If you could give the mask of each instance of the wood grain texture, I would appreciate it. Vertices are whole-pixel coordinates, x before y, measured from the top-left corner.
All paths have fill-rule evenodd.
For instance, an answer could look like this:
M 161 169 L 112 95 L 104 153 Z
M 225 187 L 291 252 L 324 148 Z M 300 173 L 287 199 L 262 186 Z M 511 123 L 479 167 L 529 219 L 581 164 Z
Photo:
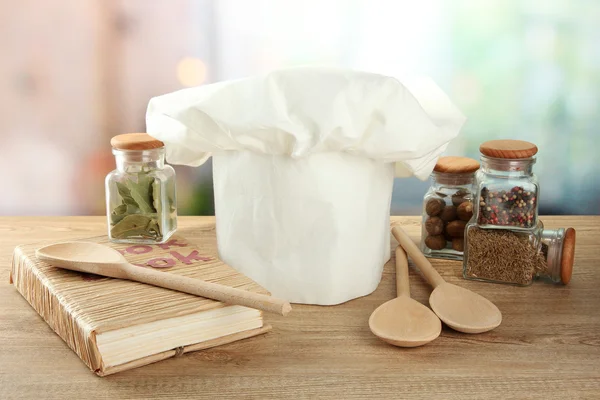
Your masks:
M 114 371 L 127 369 L 127 365 L 111 362 L 111 355 L 99 352 L 101 337 L 115 330 L 198 313 L 224 307 L 221 303 L 208 299 L 118 279 L 106 279 L 99 276 L 88 276 L 54 267 L 36 258 L 35 254 L 41 245 L 46 246 L 48 242 L 20 245 L 13 252 L 10 279 L 14 286 L 49 325 L 83 361 L 90 369 L 101 375 L 107 375 Z M 105 235 L 83 239 L 90 244 L 102 243 L 126 254 L 127 260 L 138 265 L 138 269 L 147 270 L 139 267 L 153 265 L 157 262 L 164 265 L 165 260 L 173 259 L 173 263 L 166 274 L 210 282 L 215 282 L 256 293 L 268 294 L 266 290 L 251 280 L 220 261 L 210 250 L 205 254 L 203 248 L 178 235 L 173 236 L 168 242 L 158 245 L 135 245 L 109 243 Z M 140 358 L 128 365 L 143 365 L 157 359 L 163 359 L 174 355 L 172 343 L 167 345 L 167 340 L 162 340 L 150 353 L 157 353 L 152 356 Z M 53 244 L 53 248 L 64 248 L 64 244 Z M 116 260 L 122 260 L 121 254 L 116 252 Z M 145 344 L 138 341 L 136 351 Z
M 396 279 L 396 292 L 398 297 L 404 295 L 410 298 L 410 287 L 409 274 L 408 259 L 406 253 L 401 246 L 397 246 L 395 250 L 395 257 Z
M 396 348 L 381 341 L 370 332 L 367 322 L 372 311 L 395 295 L 395 275 L 392 261 L 386 265 L 381 284 L 373 294 L 334 307 L 297 305 L 288 317 L 265 315 L 265 320 L 274 327 L 271 333 L 213 349 L 193 353 L 104 378 L 95 377 L 53 332 L 8 282 L 11 255 L 15 245 L 52 239 L 66 240 L 105 234 L 105 217 L 0 217 L 0 295 L 0 398 L 95 399 L 273 398 L 390 399 L 416 398 L 431 399 L 521 399 L 525 398 L 558 399 L 598 398 L 600 391 L 600 268 L 600 217 L 541 217 L 548 228 L 572 226 L 578 231 L 573 278 L 567 286 L 537 282 L 526 288 L 462 280 L 461 262 L 432 259 L 433 265 L 447 281 L 479 292 L 495 303 L 503 313 L 503 323 L 493 331 L 477 335 L 460 334 L 445 327 L 440 337 L 428 345 L 413 349 Z M 181 234 L 191 239 L 208 238 L 216 255 L 214 217 L 179 218 Z M 431 289 L 411 267 L 411 295 L 426 305 Z M 393 217 L 393 223 L 401 225 L 415 242 L 420 234 L 420 217 Z
M 403 347 L 415 347 L 424 345 L 437 338 L 441 332 L 441 321 L 431 309 L 410 297 L 408 259 L 405 251 L 398 245 L 395 250 L 397 298 L 387 301 L 376 309 L 369 318 L 369 327 L 374 334 L 383 340 L 393 345 Z
M 576 242 L 576 233 L 575 229 L 571 228 L 567 228 L 565 232 L 565 236 L 563 242 L 562 252 L 561 269 L 561 282 L 565 284 L 569 283 L 571 279 L 574 265 L 575 250 Z
M 471 290 L 449 283 L 444 280 L 401 227 L 395 226 L 392 230 L 393 235 L 399 243 L 408 254 L 421 272 L 434 289 L 429 298 L 430 307 L 445 324 L 458 331 L 466 333 L 480 333 L 489 331 L 500 325 L 502 318 L 501 313 L 495 305 L 483 296 Z
M 129 263 L 121 253 L 111 247 L 93 242 L 81 241 L 71 241 L 53 244 L 36 250 L 37 259 L 45 262 L 53 266 L 86 273 L 96 274 L 101 276 L 134 281 L 220 301 L 232 305 L 241 305 L 286 316 L 291 310 L 291 306 L 287 301 L 263 294 L 200 279 L 169 273 L 148 268 L 141 268 Z M 147 247 L 150 251 L 150 246 L 140 246 L 145 253 Z M 235 271 L 231 266 L 228 270 Z
M 469 173 L 473 173 L 479 169 L 480 165 L 478 161 L 474 159 L 465 157 L 449 156 L 440 157 L 434 168 L 434 171 L 444 173 L 456 173 L 460 174 Z
M 493 140 L 485 142 L 480 145 L 480 152 L 484 155 L 495 158 L 516 159 L 529 158 L 533 156 L 539 151 L 535 144 L 526 141 L 516 140 Z
M 113 148 L 121 150 L 147 150 L 159 148 L 164 147 L 164 143 L 161 141 L 154 138 L 146 133 L 128 133 L 115 136 L 111 139 L 110 143 Z

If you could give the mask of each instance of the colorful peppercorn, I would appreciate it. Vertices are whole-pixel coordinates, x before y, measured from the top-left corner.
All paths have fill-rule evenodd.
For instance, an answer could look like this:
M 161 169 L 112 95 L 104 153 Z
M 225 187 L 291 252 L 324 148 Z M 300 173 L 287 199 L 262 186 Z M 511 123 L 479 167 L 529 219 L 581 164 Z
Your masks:
M 483 225 L 490 225 L 513 226 L 527 228 L 533 227 L 536 222 L 536 200 L 535 193 L 527 190 L 520 186 L 515 186 L 509 191 L 503 190 L 493 191 L 488 189 L 488 187 L 483 187 L 480 193 L 479 202 L 480 210 L 478 220 L 478 224 Z

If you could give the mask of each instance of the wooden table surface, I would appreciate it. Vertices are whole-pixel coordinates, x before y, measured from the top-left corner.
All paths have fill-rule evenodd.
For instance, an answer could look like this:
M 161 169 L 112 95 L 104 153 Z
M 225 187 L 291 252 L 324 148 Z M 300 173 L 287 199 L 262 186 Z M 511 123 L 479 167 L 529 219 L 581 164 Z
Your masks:
M 16 245 L 54 239 L 58 241 L 99 235 L 105 233 L 105 219 L 100 217 L 0 217 L 0 335 L 0 398 L 80 399 L 157 398 L 270 398 L 395 399 L 410 398 L 445 399 L 600 398 L 600 217 L 542 217 L 547 227 L 575 227 L 577 231 L 576 262 L 572 282 L 567 287 L 538 282 L 526 288 L 466 281 L 461 278 L 461 262 L 433 260 L 433 264 L 445 279 L 481 293 L 495 303 L 503 313 L 503 324 L 493 331 L 477 335 L 460 334 L 445 327 L 437 340 L 421 348 L 401 349 L 384 344 L 371 334 L 367 322 L 372 310 L 395 295 L 393 263 L 386 264 L 381 284 L 373 294 L 338 306 L 325 307 L 296 305 L 289 317 L 265 316 L 274 329 L 271 333 L 217 348 L 189 354 L 104 378 L 95 376 L 35 312 L 8 281 L 12 250 Z M 192 240 L 207 239 L 215 249 L 214 217 L 181 217 L 179 232 Z M 431 289 L 411 267 L 411 290 L 414 298 L 426 304 Z M 392 224 L 402 225 L 415 241 L 420 233 L 418 217 L 393 217 Z

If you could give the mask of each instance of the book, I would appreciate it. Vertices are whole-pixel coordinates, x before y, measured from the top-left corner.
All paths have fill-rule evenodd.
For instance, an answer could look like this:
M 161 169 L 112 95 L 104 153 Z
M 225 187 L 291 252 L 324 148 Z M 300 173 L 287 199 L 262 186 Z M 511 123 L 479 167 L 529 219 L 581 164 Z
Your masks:
M 218 301 L 131 281 L 109 278 L 60 269 L 38 260 L 35 255 L 36 249 L 50 243 L 17 246 L 14 250 L 10 278 L 15 287 L 49 325 L 96 375 L 103 376 L 145 365 L 188 352 L 221 345 L 267 332 L 271 327 L 263 323 L 262 311 L 242 306 L 224 304 Z M 268 295 L 266 290 L 250 279 L 181 236 L 176 235 L 164 244 L 150 245 L 117 244 L 109 242 L 106 236 L 80 240 L 105 244 L 120 251 L 129 262 L 141 268 L 155 268 L 168 273 L 178 274 Z

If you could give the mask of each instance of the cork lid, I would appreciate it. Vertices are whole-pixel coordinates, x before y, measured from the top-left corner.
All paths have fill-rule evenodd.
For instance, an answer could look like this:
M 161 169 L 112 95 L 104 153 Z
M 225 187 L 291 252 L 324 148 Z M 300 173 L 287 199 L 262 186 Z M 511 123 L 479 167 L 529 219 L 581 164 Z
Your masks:
M 480 145 L 480 151 L 483 155 L 494 158 L 517 159 L 529 158 L 533 156 L 539 151 L 535 144 L 529 142 L 518 140 L 493 140 L 491 141 L 487 141 Z
M 567 228 L 565 234 L 563 241 L 562 255 L 561 266 L 561 280 L 563 284 L 568 284 L 571 279 L 574 261 L 575 246 L 576 238 L 576 231 L 572 228 Z
M 129 133 L 115 136 L 111 139 L 111 146 L 116 149 L 123 150 L 147 150 L 159 148 L 164 147 L 164 143 L 152 137 L 146 133 Z
M 465 157 L 447 156 L 445 157 L 440 157 L 437 163 L 434 168 L 434 171 L 442 173 L 454 173 L 458 174 L 465 173 L 472 173 L 478 170 L 480 166 L 479 162 L 477 160 Z

